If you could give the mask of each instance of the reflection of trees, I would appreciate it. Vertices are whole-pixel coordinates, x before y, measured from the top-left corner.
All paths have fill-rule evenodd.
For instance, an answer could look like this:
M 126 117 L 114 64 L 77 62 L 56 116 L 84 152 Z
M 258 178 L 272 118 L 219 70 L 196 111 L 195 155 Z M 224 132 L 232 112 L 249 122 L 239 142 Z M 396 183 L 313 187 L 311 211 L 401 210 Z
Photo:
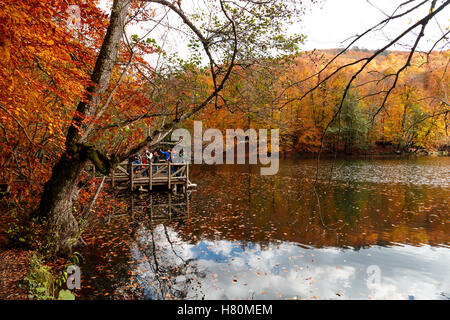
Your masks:
M 313 161 L 291 162 L 287 160 L 278 175 L 267 177 L 260 177 L 259 172 L 239 167 L 231 174 L 228 167 L 215 168 L 215 177 L 208 176 L 209 169 L 202 170 L 202 188 L 197 191 L 193 205 L 196 218 L 183 227 L 187 234 L 215 240 L 219 234 L 222 239 L 258 242 L 263 244 L 275 240 L 290 241 L 319 247 L 327 246 L 359 247 L 380 243 L 395 242 L 415 244 L 427 243 L 431 245 L 448 242 L 448 234 L 446 224 L 449 191 L 445 188 L 437 189 L 433 186 L 413 184 L 394 183 L 397 179 L 395 164 L 374 161 L 367 164 L 359 160 L 343 161 L 341 166 L 334 170 L 333 178 L 328 184 L 328 174 L 319 182 L 316 195 L 312 189 L 315 165 Z M 323 160 L 323 172 L 328 172 L 333 162 Z M 320 213 L 317 198 L 320 198 Z M 394 176 L 390 177 L 390 171 Z
M 346 186 L 344 187 L 340 186 L 336 186 L 333 194 L 334 196 L 334 204 L 337 214 L 343 214 L 343 220 L 350 225 L 354 225 L 359 218 L 361 213 L 360 207 L 366 195 L 364 190 L 360 190 L 359 189 L 357 193 L 354 186 Z
M 202 293 L 200 279 L 205 278 L 205 273 L 201 272 L 196 265 L 194 259 L 186 256 L 185 252 L 186 244 L 178 238 L 176 233 L 170 228 L 163 224 L 161 224 L 151 229 L 144 228 L 140 230 L 135 251 L 135 256 L 139 262 L 136 265 L 138 272 L 138 281 L 144 289 L 144 293 L 148 298 L 161 300 L 168 299 L 201 299 L 206 296 Z
M 134 250 L 136 277 L 147 298 L 160 300 L 165 299 L 201 299 L 205 296 L 198 290 L 201 286 L 199 279 L 206 277 L 196 266 L 193 259 L 185 255 L 186 244 L 169 224 L 174 221 L 181 222 L 189 218 L 189 203 L 190 193 L 185 193 L 181 195 L 164 194 L 143 196 L 137 195 L 131 196 L 129 209 L 136 219 L 145 220 L 135 231 L 134 235 L 136 240 Z

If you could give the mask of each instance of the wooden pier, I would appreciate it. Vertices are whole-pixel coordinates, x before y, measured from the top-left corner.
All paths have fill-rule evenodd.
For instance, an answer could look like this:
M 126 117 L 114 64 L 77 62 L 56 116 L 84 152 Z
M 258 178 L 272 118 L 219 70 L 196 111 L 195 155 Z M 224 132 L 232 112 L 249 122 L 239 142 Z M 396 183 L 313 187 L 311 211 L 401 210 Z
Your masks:
M 144 164 L 135 164 L 124 162 L 117 166 L 115 170 L 110 175 L 106 177 L 105 181 L 110 183 L 114 187 L 120 189 L 129 189 L 132 191 L 138 189 L 142 191 L 152 191 L 157 186 L 167 186 L 167 189 L 176 191 L 178 187 L 182 187 L 183 190 L 187 190 L 191 186 L 195 186 L 189 182 L 189 164 L 185 163 L 176 163 L 168 162 Z M 95 168 L 91 167 L 91 172 L 95 177 Z

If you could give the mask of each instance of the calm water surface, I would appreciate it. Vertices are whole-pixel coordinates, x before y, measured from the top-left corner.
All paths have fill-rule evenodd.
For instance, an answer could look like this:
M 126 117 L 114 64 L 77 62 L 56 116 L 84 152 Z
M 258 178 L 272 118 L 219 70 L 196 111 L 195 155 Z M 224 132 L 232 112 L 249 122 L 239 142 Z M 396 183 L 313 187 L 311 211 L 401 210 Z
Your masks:
M 349 160 L 322 160 L 319 185 L 314 190 L 315 160 L 283 160 L 276 176 L 260 176 L 258 167 L 241 165 L 195 166 L 190 179 L 199 186 L 189 195 L 170 196 L 137 196 L 124 200 L 123 208 L 99 222 L 98 234 L 86 249 L 81 298 L 196 299 L 450 299 L 450 213 L 448 200 L 450 195 L 450 157 L 430 157 L 417 159 Z

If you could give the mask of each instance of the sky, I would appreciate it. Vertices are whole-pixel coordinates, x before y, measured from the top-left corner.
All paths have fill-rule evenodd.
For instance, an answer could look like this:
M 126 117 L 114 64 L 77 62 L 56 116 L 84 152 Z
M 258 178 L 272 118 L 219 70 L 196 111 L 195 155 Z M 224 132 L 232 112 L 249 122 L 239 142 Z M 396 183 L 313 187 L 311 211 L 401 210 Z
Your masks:
M 289 33 L 300 33 L 306 35 L 306 41 L 300 50 L 326 49 L 343 47 L 348 43 L 348 39 L 363 32 L 386 18 L 386 14 L 392 14 L 395 8 L 405 0 L 319 0 L 319 4 L 309 5 L 301 22 L 292 24 L 289 28 Z M 392 22 L 381 31 L 367 36 L 356 43 L 359 48 L 378 49 L 382 47 L 391 39 L 398 35 L 412 22 L 416 21 L 427 12 L 429 5 L 427 4 L 415 14 Z M 434 19 L 428 24 L 425 35 L 417 49 L 427 52 L 435 42 L 430 39 L 438 39 L 450 28 L 450 5 L 439 14 L 441 20 Z M 186 38 L 181 34 L 176 35 L 172 34 L 163 41 L 164 32 L 161 28 L 154 30 L 150 37 L 154 38 L 163 49 L 170 53 L 177 52 L 180 58 L 189 54 Z M 202 4 L 202 0 L 182 0 L 182 7 L 185 12 L 190 12 L 196 7 Z M 389 50 L 408 50 L 415 38 L 413 34 L 403 41 Z M 127 34 L 143 34 L 144 31 L 132 27 L 127 30 Z M 105 0 L 100 0 L 100 6 L 108 11 L 111 1 Z M 436 47 L 436 49 L 449 49 L 447 40 L 447 47 Z M 158 59 L 154 56 L 148 59 L 154 62 Z M 169 19 L 179 19 L 173 14 Z M 412 6 L 420 2 L 415 0 Z M 148 29 L 152 26 L 143 26 Z M 309 0 L 303 0 L 304 4 Z M 156 4 L 154 6 L 162 7 Z
M 307 36 L 307 41 L 305 44 L 305 49 L 320 49 L 341 47 L 343 41 L 354 35 L 362 32 L 387 17 L 379 9 L 386 13 L 392 13 L 401 1 L 395 0 L 371 0 L 370 2 L 366 0 L 324 0 L 321 5 L 312 7 L 310 12 L 305 16 L 301 28 Z M 358 44 L 359 47 L 370 49 L 378 49 L 385 43 L 386 39 L 398 34 L 408 26 L 412 19 L 420 17 L 415 15 L 407 19 L 402 19 L 386 28 L 383 33 L 380 32 L 365 39 Z M 430 42 L 425 40 L 432 38 L 439 38 L 442 33 L 435 19 L 427 27 L 422 47 L 423 51 L 430 47 Z M 440 15 L 448 18 L 440 21 L 442 29 L 449 26 L 450 8 L 446 8 Z M 427 13 L 421 9 L 420 13 Z M 395 49 L 402 49 L 399 45 Z

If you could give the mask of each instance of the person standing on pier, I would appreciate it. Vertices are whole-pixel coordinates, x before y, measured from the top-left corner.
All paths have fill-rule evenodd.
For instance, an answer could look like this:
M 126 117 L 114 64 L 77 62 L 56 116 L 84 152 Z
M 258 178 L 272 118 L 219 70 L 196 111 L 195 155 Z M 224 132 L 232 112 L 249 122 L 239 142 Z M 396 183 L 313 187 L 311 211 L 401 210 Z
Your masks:
M 160 161 L 160 155 L 158 154 L 159 153 L 155 151 L 153 154 L 152 162 L 155 163 L 159 163 Z
M 137 155 L 136 153 L 132 159 L 132 164 L 137 165 L 138 164 L 142 164 L 142 158 L 138 152 Z M 140 169 L 138 168 L 140 167 L 136 166 L 134 168 L 134 173 L 135 173 Z
M 169 162 L 171 154 L 170 149 L 168 150 L 170 151 L 164 151 L 161 149 L 160 148 L 160 152 L 164 158 L 165 161 L 168 162 Z
M 150 164 L 152 162 L 153 154 L 146 148 L 143 155 L 143 164 Z M 145 176 L 149 176 L 149 168 L 146 169 L 144 173 Z
M 174 149 L 170 149 L 171 155 L 171 162 L 174 163 L 179 163 L 179 156 L 176 150 Z M 175 166 L 172 166 L 171 169 L 171 174 L 173 174 L 176 170 L 179 167 Z
M 165 162 L 168 164 L 169 164 L 171 156 L 170 148 L 168 151 L 164 151 L 161 149 L 160 148 L 160 152 L 164 158 Z M 166 169 L 165 173 L 168 174 L 168 170 Z
M 146 165 L 147 163 L 147 158 L 145 152 L 146 151 L 144 151 L 141 156 L 142 162 L 141 164 Z M 145 170 L 142 172 L 143 176 L 148 176 L 148 170 Z M 145 167 L 146 166 L 141 166 L 140 169 L 144 169 Z
M 147 161 L 147 163 L 153 162 L 153 158 L 154 154 L 147 149 L 145 150 L 145 154 Z

